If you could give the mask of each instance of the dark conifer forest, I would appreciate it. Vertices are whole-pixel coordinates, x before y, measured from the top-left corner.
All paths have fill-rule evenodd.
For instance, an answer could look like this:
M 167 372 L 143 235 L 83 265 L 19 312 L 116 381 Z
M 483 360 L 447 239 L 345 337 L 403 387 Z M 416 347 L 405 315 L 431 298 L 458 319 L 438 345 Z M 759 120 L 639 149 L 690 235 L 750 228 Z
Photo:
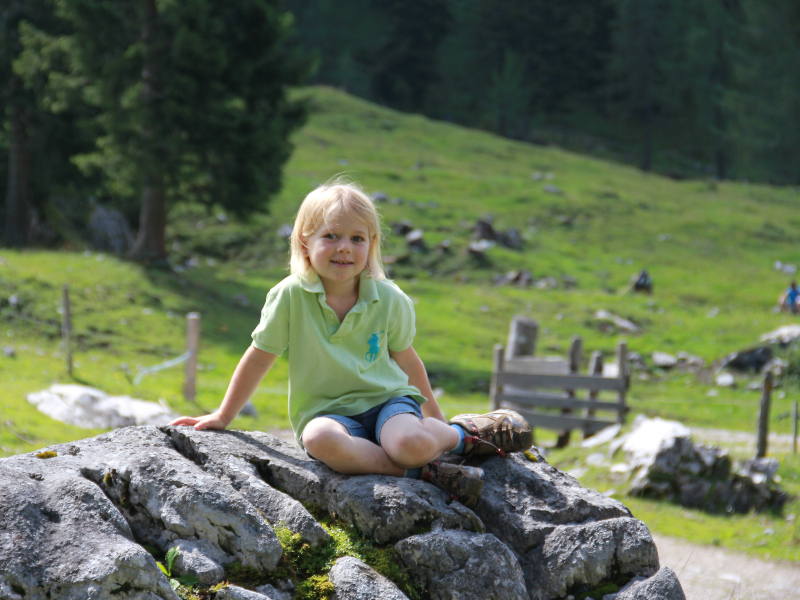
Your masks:
M 291 152 L 290 135 L 302 125 L 309 106 L 293 99 L 291 89 L 306 84 L 328 84 L 377 103 L 536 144 L 552 145 L 625 163 L 676 178 L 744 179 L 781 185 L 800 183 L 800 6 L 795 0 L 507 0 L 499 3 L 486 0 L 184 0 L 6 0 L 0 3 L 0 96 L 5 126 L 0 129 L 0 209 L 4 215 L 3 244 L 18 247 L 29 245 L 36 220 L 59 221 L 62 203 L 87 208 L 86 198 L 121 207 L 139 232 L 130 256 L 150 262 L 164 259 L 164 227 L 168 206 L 176 198 L 222 207 L 241 217 L 266 208 L 271 197 L 281 186 L 281 169 Z

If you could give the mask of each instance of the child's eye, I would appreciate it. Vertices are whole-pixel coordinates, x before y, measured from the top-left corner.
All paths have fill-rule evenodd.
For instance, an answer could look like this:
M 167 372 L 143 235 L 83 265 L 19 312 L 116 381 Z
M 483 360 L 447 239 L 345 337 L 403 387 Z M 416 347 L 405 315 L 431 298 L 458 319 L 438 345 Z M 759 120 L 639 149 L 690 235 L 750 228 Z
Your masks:
M 328 239 L 335 239 L 337 238 L 336 234 L 332 233 L 329 233 L 324 236 L 324 237 Z
M 363 237 L 359 236 L 355 236 L 352 238 L 354 242 L 362 242 L 366 240 Z

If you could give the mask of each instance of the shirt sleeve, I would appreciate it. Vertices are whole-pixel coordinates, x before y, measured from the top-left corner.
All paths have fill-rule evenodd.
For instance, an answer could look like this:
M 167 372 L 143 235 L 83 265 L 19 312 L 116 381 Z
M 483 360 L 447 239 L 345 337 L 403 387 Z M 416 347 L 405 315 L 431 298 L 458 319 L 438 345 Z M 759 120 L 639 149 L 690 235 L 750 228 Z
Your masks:
M 411 346 L 416 333 L 415 322 L 415 313 L 412 300 L 397 287 L 397 293 L 393 300 L 392 310 L 389 316 L 389 326 L 387 338 L 388 345 L 388 349 L 392 351 L 399 352 L 405 350 Z
M 280 356 L 287 349 L 289 341 L 289 294 L 279 287 L 275 287 L 269 293 L 261 313 L 261 320 L 252 334 L 252 345 L 260 350 Z

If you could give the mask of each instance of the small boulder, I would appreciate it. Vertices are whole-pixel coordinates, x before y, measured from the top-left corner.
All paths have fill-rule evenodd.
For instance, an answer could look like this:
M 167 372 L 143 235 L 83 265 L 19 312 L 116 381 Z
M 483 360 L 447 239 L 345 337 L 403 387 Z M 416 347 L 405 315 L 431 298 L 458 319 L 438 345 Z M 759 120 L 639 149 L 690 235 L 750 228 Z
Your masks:
M 498 240 L 498 236 L 491 223 L 488 219 L 480 219 L 475 222 L 473 237 L 474 240 L 483 240 L 496 241 Z
M 760 372 L 763 368 L 773 357 L 773 352 L 768 346 L 764 346 L 731 353 L 721 361 L 721 368 L 727 368 L 742 372 Z
M 669 369 L 675 367 L 678 363 L 678 358 L 670 354 L 663 352 L 657 351 L 652 353 L 651 358 L 654 366 L 663 369 Z
M 723 372 L 724 373 L 718 373 L 715 378 L 715 384 L 720 387 L 736 387 L 736 382 L 734 377 L 732 374 Z
M 523 572 L 513 552 L 493 535 L 456 530 L 440 530 L 407 538 L 395 545 L 402 561 L 425 590 L 435 599 L 486 600 L 528 600 Z
M 188 540 L 180 539 L 167 545 L 167 551 L 176 546 L 179 550 L 173 568 L 178 575 L 195 575 L 201 585 L 213 585 L 225 579 L 225 572 L 219 561 L 225 557 L 206 540 Z
M 388 600 L 408 600 L 407 596 L 391 581 L 375 571 L 359 559 L 352 557 L 344 557 L 338 559 L 329 572 L 328 577 L 336 589 L 332 600 L 371 600 L 375 599 Z
M 392 223 L 391 227 L 394 234 L 399 235 L 405 236 L 411 232 L 414 228 L 412 222 L 407 219 L 404 219 L 398 222 Z
M 668 567 L 662 567 L 656 574 L 644 581 L 635 583 L 628 588 L 617 595 L 616 600 L 650 600 L 654 598 L 661 600 L 687 600 L 677 577 L 673 570 Z
M 414 229 L 405 236 L 406 243 L 409 248 L 416 250 L 424 250 L 426 246 L 424 240 L 424 233 L 422 229 Z
M 760 341 L 770 344 L 778 343 L 784 346 L 788 345 L 798 339 L 800 339 L 800 324 L 793 324 L 789 325 L 783 326 L 760 336 Z
M 250 590 L 234 585 L 229 585 L 216 593 L 216 600 L 274 600 L 263 594 Z

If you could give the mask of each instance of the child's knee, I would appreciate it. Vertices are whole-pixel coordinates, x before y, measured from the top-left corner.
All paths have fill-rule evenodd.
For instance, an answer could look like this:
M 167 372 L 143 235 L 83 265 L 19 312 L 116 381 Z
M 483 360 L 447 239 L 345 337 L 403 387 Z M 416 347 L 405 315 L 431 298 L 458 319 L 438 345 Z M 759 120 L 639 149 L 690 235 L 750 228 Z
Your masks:
M 328 452 L 340 443 L 343 435 L 349 435 L 346 431 L 344 427 L 332 420 L 328 419 L 329 423 L 312 421 L 304 430 L 302 436 L 302 442 L 308 453 L 315 457 Z
M 402 465 L 415 464 L 421 462 L 427 462 L 428 458 L 436 451 L 437 445 L 436 440 L 426 431 L 422 429 L 417 429 L 410 431 L 406 430 L 392 432 L 388 439 L 382 442 L 384 449 L 390 457 L 397 463 Z

